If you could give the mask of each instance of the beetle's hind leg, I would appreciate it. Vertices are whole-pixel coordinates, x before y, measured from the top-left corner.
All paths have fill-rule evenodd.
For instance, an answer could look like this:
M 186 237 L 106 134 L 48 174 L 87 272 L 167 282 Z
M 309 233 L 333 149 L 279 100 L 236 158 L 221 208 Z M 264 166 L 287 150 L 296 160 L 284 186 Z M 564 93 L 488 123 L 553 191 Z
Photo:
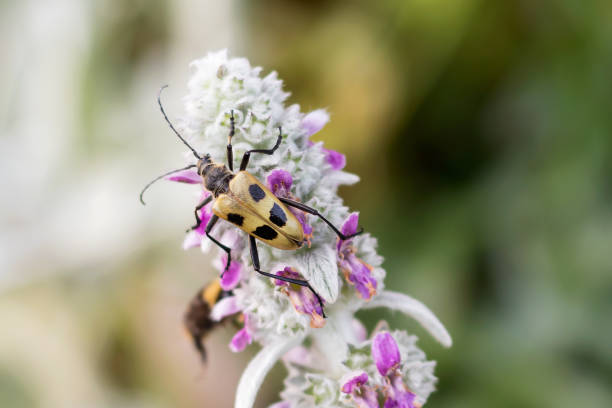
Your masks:
M 194 230 L 200 227 L 202 221 L 199 216 L 198 212 L 205 206 L 209 203 L 210 203 L 213 198 L 212 195 L 203 200 L 195 209 L 194 211 L 196 222 L 196 224 L 191 227 L 186 231 L 188 232 Z
M 241 163 L 240 167 L 240 171 L 245 170 L 248 165 L 251 153 L 260 153 L 264 154 L 271 155 L 277 150 L 280 145 L 282 138 L 282 129 L 283 128 L 279 127 L 279 134 L 276 143 L 273 148 L 269 149 L 253 149 L 248 151 L 244 153 Z
M 358 235 L 364 232 L 363 228 L 361 228 L 356 232 L 349 235 L 345 235 L 327 219 L 315 209 L 299 202 L 286 198 L 278 197 L 280 201 L 287 205 L 316 216 L 322 219 L 338 236 L 342 240 L 346 240 Z
M 258 253 L 255 238 L 249 235 L 251 256 L 253 264 L 255 271 L 267 277 L 295 284 L 306 287 L 314 294 L 318 301 L 320 305 L 323 317 L 326 317 L 322 300 L 316 292 L 311 286 L 308 281 L 295 279 L 282 276 L 276 275 L 266 272 L 260 270 L 260 266 Z
M 207 225 L 205 232 L 207 237 L 212 241 L 219 247 L 227 253 L 227 260 L 225 268 L 223 272 L 221 273 L 220 278 L 222 278 L 224 274 L 229 268 L 231 261 L 231 249 L 221 243 L 216 239 L 210 235 L 210 232 L 216 223 L 219 219 L 218 215 L 213 215 Z

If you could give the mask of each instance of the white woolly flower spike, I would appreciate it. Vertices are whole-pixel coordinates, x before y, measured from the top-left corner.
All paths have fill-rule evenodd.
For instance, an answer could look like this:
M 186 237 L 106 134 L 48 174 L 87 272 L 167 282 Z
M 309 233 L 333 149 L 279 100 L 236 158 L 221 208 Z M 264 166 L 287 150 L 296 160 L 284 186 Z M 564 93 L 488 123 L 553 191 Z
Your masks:
M 371 340 L 367 340 L 366 329 L 353 316 L 358 309 L 381 307 L 394 309 L 413 317 L 437 340 L 445 347 L 451 346 L 451 338 L 445 328 L 428 308 L 416 300 L 405 295 L 384 290 L 385 271 L 381 267 L 383 259 L 376 253 L 377 240 L 367 233 L 342 240 L 322 219 L 291 207 L 304 232 L 304 243 L 300 249 L 291 251 L 280 250 L 260 242 L 258 246 L 261 269 L 279 277 L 308 281 L 313 290 L 284 281 L 264 277 L 254 271 L 246 235 L 229 222 L 221 221 L 209 233 L 231 250 L 231 259 L 220 249 L 218 267 L 221 272 L 229 265 L 220 282 L 224 299 L 216 304 L 211 314 L 216 321 L 235 315 L 244 325 L 233 338 L 230 347 L 233 351 L 241 351 L 254 341 L 263 346 L 242 375 L 236 395 L 235 408 L 250 408 L 268 371 L 281 357 L 289 370 L 281 400 L 275 407 L 376 407 L 380 406 L 418 407 L 425 403 L 436 382 L 433 372 L 434 363 L 426 361 L 424 353 L 416 347 L 416 337 L 401 331 L 378 331 Z M 193 74 L 188 84 L 189 92 L 185 99 L 186 113 L 177 129 L 200 155 L 208 154 L 215 163 L 225 163 L 232 115 L 236 126 L 232 141 L 234 158 L 239 158 L 250 149 L 269 149 L 276 144 L 281 126 L 282 141 L 274 154 L 252 154 L 247 170 L 279 198 L 296 201 L 316 209 L 332 224 L 339 227 L 342 236 L 349 237 L 357 232 L 358 214 L 349 212 L 337 194 L 338 185 L 357 183 L 359 177 L 342 171 L 346 161 L 345 156 L 309 139 L 330 120 L 326 110 L 316 110 L 306 115 L 301 113 L 298 105 L 284 106 L 287 95 L 275 71 L 261 78 L 262 68 L 252 67 L 245 58 L 228 58 L 227 51 L 223 50 L 192 62 Z M 219 248 L 209 244 L 205 228 L 212 215 L 211 204 L 206 204 L 197 212 L 203 223 L 185 237 L 184 247 Z M 194 171 L 189 169 L 169 175 L 168 180 L 199 185 L 200 202 L 210 197 L 202 185 L 202 178 Z

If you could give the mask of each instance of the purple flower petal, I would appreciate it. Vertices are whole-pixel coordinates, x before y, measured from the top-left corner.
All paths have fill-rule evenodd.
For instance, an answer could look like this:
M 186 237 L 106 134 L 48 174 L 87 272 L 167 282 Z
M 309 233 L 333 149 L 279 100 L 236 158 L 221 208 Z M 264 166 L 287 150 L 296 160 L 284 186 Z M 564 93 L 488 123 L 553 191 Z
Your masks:
M 341 232 L 345 235 L 349 235 L 353 234 L 358 231 L 357 230 L 358 226 L 359 212 L 354 212 L 349 215 L 349 216 L 345 221 L 342 226 L 341 228 Z
M 415 408 L 414 404 L 415 394 L 408 390 L 403 381 L 399 372 L 395 372 L 390 374 L 389 381 L 389 385 L 384 388 L 385 401 L 384 406 L 386 408 Z
M 289 296 L 291 302 L 296 310 L 300 313 L 308 315 L 311 317 L 310 326 L 314 328 L 322 328 L 325 324 L 325 320 L 323 317 L 323 312 L 319 301 L 311 290 L 302 286 L 295 288 L 298 285 L 293 285 L 287 282 L 276 279 L 274 284 L 284 287 L 283 291 Z M 290 267 L 286 267 L 282 270 L 275 273 L 279 276 L 289 277 L 295 279 L 303 279 L 302 275 L 295 271 Z
M 211 312 L 210 316 L 213 321 L 220 321 L 226 317 L 237 313 L 241 310 L 236 301 L 236 296 L 229 296 L 218 301 L 214 306 Z
M 353 252 L 347 250 L 347 253 L 341 253 L 339 263 L 340 268 L 344 274 L 346 280 L 350 283 L 354 285 L 361 298 L 368 300 L 372 298 L 376 293 L 377 289 L 377 280 L 371 275 L 372 267 L 355 256 Z
M 213 214 L 211 208 L 211 204 L 208 204 L 200 210 L 199 214 L 201 221 L 200 225 L 194 231 L 201 236 L 204 236 L 206 233 L 206 227 L 209 221 Z M 210 194 L 206 191 L 201 201 L 206 198 Z
M 293 208 L 289 208 L 293 215 L 295 215 L 302 227 L 304 235 L 304 240 L 310 249 L 311 244 L 311 240 L 313 236 L 313 227 L 308 223 L 307 218 L 308 214 L 302 211 Z
M 394 398 L 390 398 L 386 401 L 384 406 L 385 408 L 389 407 L 406 408 L 415 408 L 414 402 L 415 394 L 409 391 L 401 391 L 396 394 Z M 387 404 L 391 401 L 391 405 Z
M 252 342 L 252 338 L 249 332 L 245 327 L 236 333 L 230 342 L 229 347 L 232 352 L 238 352 L 242 351 Z
M 185 183 L 192 184 L 202 184 L 202 178 L 196 171 L 192 170 L 183 170 L 178 172 L 177 172 L 165 177 L 167 180 Z
M 336 170 L 340 170 L 344 168 L 346 164 L 346 157 L 345 155 L 333 150 L 324 148 L 325 155 L 327 163 L 331 165 L 332 169 Z
M 281 276 L 290 278 L 295 279 L 303 279 L 299 273 L 295 271 L 290 267 L 285 267 L 284 269 L 276 272 L 275 274 Z M 275 279 L 275 282 L 276 286 L 281 286 L 290 287 L 290 283 L 286 281 Z
M 396 342 L 389 332 L 383 331 L 385 332 L 379 332 L 375 337 L 372 344 L 371 353 L 378 370 L 381 375 L 386 376 L 390 370 L 397 367 L 400 362 L 400 353 Z
M 228 269 L 223 275 L 220 281 L 220 285 L 222 289 L 228 291 L 233 289 L 240 283 L 242 266 L 238 261 L 231 260 L 230 265 Z M 221 273 L 224 270 L 227 262 L 227 254 L 224 254 L 221 258 Z
M 292 184 L 293 180 L 291 175 L 288 171 L 281 169 L 275 169 L 268 175 L 267 180 L 267 184 L 270 189 L 274 194 L 278 196 L 287 197 L 290 191 Z
M 355 402 L 357 408 L 379 408 L 379 406 L 376 392 L 373 388 L 369 387 L 364 387 L 363 392 L 359 395 L 353 394 L 353 399 Z
M 304 116 L 301 123 L 301 127 L 306 130 L 309 137 L 321 130 L 329 120 L 330 118 L 329 114 L 323 109 L 319 109 L 309 113 Z
M 376 391 L 371 386 L 367 385 L 368 377 L 367 372 L 355 372 L 345 375 L 340 381 L 342 385 L 341 391 L 351 395 L 356 407 L 361 408 L 379 408 L 379 406 Z
M 342 384 L 341 391 L 348 394 L 353 393 L 358 388 L 365 384 L 369 378 L 367 372 L 356 372 L 346 375 L 341 381 Z
M 195 231 L 190 231 L 186 236 L 183 242 L 182 246 L 184 250 L 190 249 L 192 248 L 201 246 L 202 239 L 202 235 Z

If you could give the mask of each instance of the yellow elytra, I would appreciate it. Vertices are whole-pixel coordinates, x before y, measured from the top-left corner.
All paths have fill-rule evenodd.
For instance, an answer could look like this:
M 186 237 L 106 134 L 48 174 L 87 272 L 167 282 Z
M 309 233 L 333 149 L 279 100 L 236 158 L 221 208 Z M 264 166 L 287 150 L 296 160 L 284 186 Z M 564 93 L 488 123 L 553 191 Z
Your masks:
M 245 171 L 238 171 L 229 183 L 229 192 L 217 196 L 211 209 L 215 215 L 234 224 L 250 235 L 276 248 L 284 250 L 296 250 L 302 245 L 304 238 L 303 228 L 298 220 L 278 198 L 252 175 Z

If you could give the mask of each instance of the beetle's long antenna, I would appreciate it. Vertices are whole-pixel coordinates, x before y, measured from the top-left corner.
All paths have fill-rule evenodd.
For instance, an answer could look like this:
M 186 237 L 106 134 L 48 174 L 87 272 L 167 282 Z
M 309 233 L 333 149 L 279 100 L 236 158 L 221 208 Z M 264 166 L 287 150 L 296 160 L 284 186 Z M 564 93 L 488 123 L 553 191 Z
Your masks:
M 165 112 L 161 102 L 161 95 L 162 91 L 169 85 L 165 85 L 160 88 L 160 89 L 158 93 L 158 103 L 160 107 L 162 113 L 165 119 L 169 125 L 170 127 L 183 143 L 192 151 L 194 155 L 197 159 L 201 159 L 203 157 L 200 157 L 196 150 L 187 143 L 187 142 L 179 133 L 174 127 L 168 118 Z
M 146 190 L 154 183 L 162 178 L 174 173 L 192 168 L 196 167 L 198 165 L 194 164 L 189 165 L 183 168 L 170 171 L 159 176 L 154 179 L 147 184 L 143 189 L 140 194 L 140 201 L 143 205 L 147 205 L 146 204 L 143 199 L 143 195 Z

